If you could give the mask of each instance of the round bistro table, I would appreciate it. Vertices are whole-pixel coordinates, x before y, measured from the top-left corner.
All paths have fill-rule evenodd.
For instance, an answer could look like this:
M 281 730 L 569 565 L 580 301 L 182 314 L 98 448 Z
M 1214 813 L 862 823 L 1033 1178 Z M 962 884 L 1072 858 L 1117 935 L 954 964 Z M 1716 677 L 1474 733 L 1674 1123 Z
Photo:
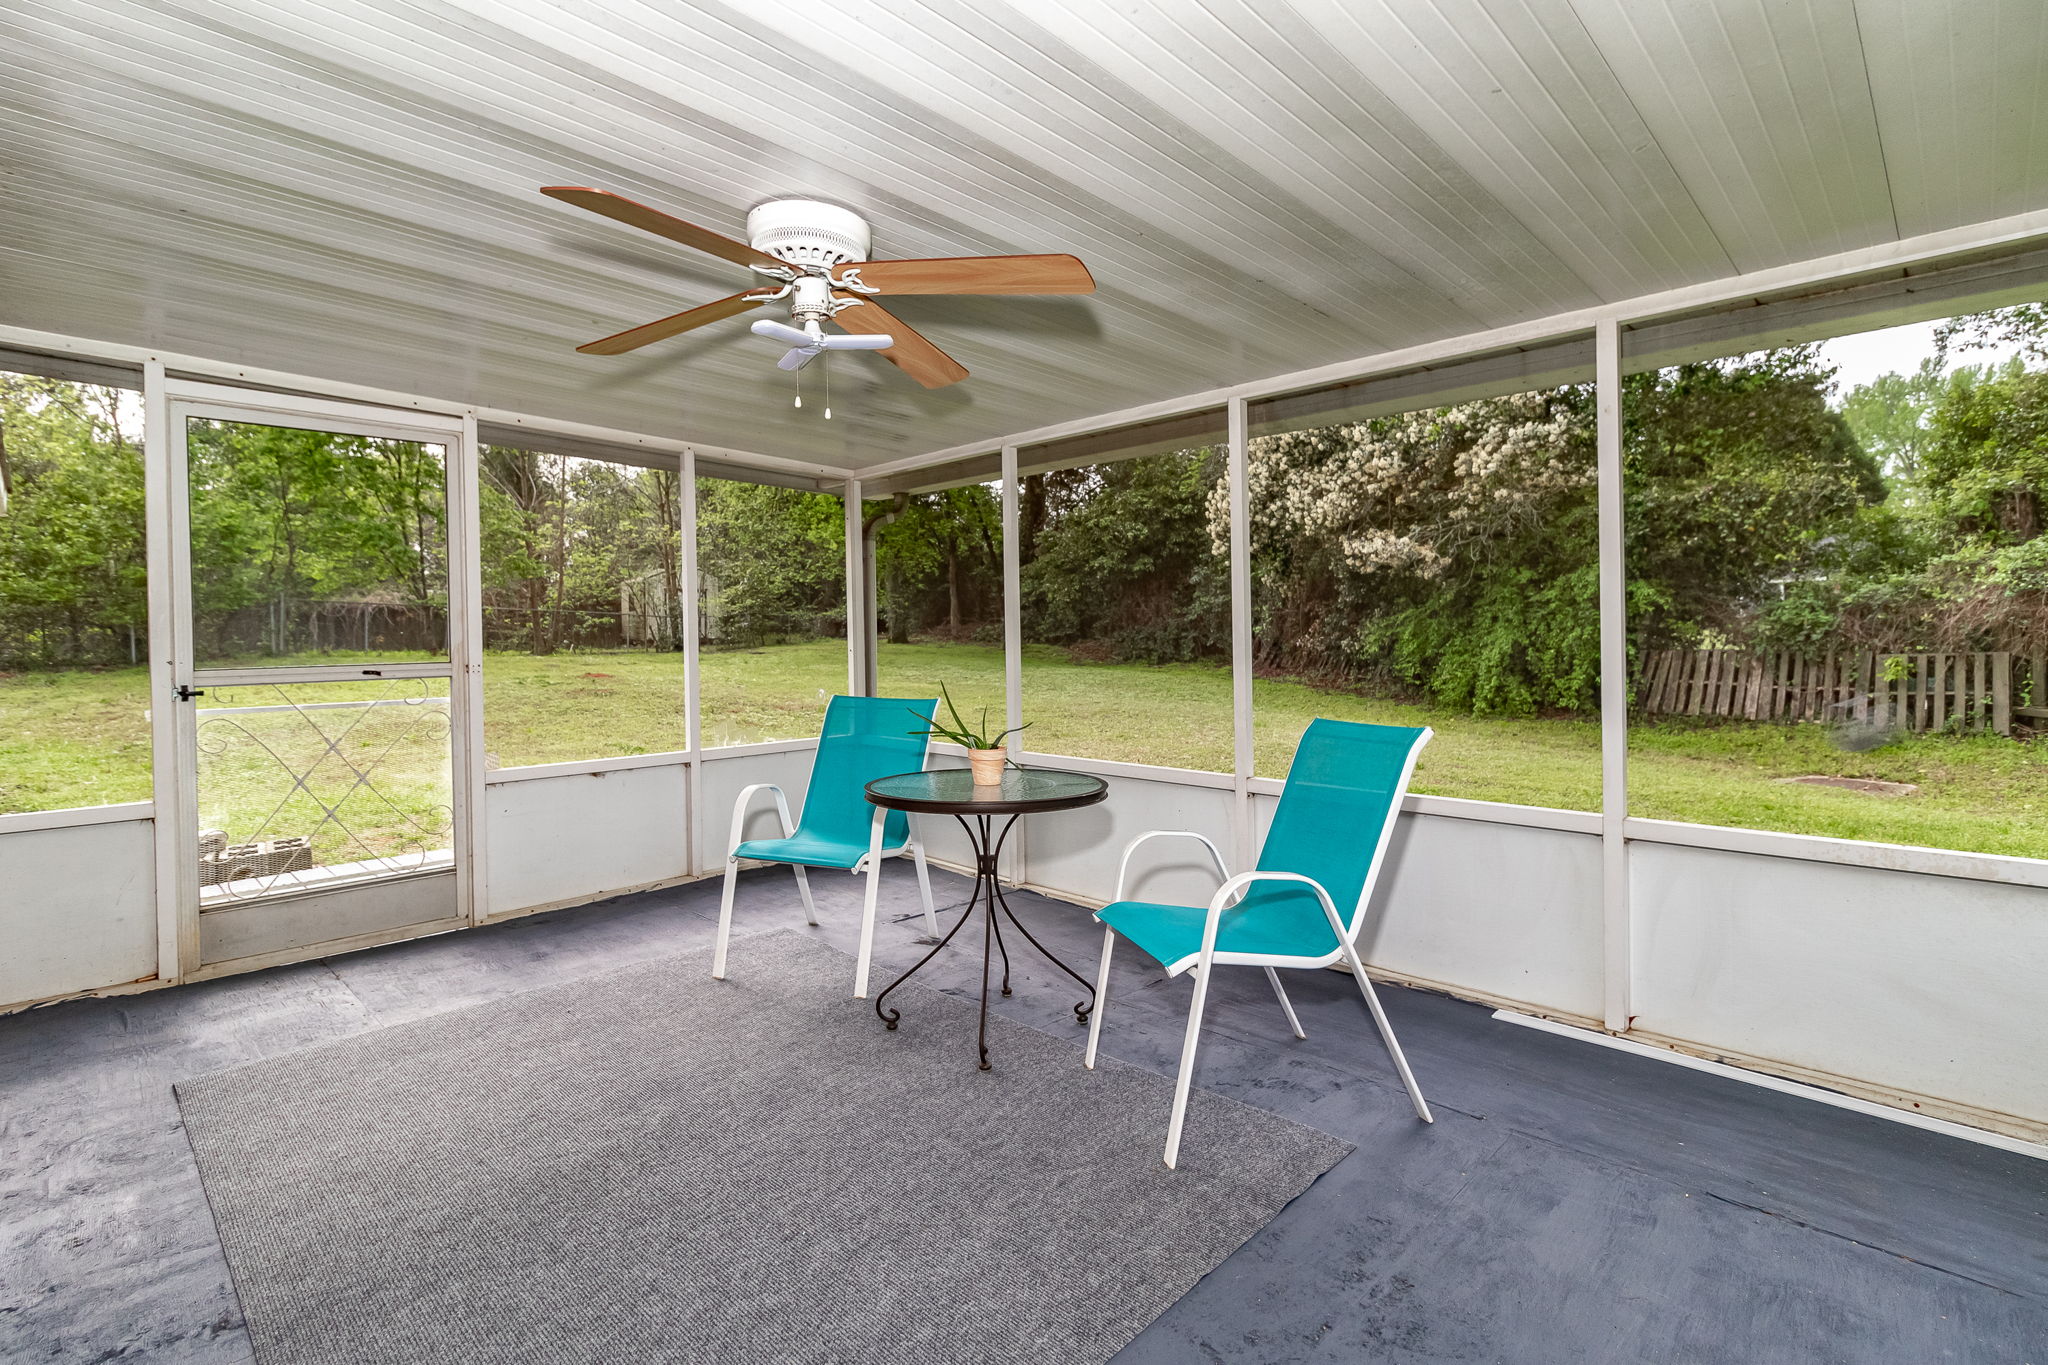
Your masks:
M 1052 769 L 1016 768 L 1006 770 L 999 786 L 975 787 L 970 771 L 963 769 L 927 771 L 886 777 L 865 784 L 866 798 L 876 806 L 913 813 L 954 816 L 966 832 L 976 854 L 975 889 L 960 919 L 926 955 L 876 996 L 875 1011 L 889 1030 L 897 1029 L 901 1012 L 884 1006 L 887 996 L 940 952 L 972 917 L 977 903 L 983 907 L 984 945 L 978 1050 L 981 1070 L 989 1069 L 986 1028 L 992 946 L 1003 958 L 1002 995 L 1010 995 L 1010 965 L 998 912 L 1042 955 L 1088 991 L 1088 998 L 1075 1006 L 1076 1021 L 1085 1023 L 1094 1004 L 1094 986 L 1039 943 L 1009 909 L 997 875 L 998 859 L 1008 833 L 1022 815 L 1073 809 L 1098 803 L 1106 797 L 1106 782 L 1095 776 Z M 992 824 L 998 817 L 1007 817 L 999 830 Z

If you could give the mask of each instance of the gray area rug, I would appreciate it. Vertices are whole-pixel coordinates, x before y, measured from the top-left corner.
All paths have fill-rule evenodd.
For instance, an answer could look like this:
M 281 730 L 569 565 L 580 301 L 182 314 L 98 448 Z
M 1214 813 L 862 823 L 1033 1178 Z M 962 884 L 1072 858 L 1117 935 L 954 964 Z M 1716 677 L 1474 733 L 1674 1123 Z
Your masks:
M 850 991 L 850 958 L 787 930 L 735 944 L 733 980 L 711 982 L 706 951 L 468 1008 L 183 1083 L 177 1097 L 263 1365 L 467 1365 L 472 1362 L 953 1363 L 1104 1361 L 1350 1150 L 1341 1140 L 1211 1093 L 1194 1097 L 1177 1172 L 1160 1163 L 1171 1081 L 1109 1059 L 1084 1071 L 1079 1042 L 990 1018 L 991 1072 L 974 1066 L 975 1002 L 907 985 L 900 1031 L 889 1033 Z

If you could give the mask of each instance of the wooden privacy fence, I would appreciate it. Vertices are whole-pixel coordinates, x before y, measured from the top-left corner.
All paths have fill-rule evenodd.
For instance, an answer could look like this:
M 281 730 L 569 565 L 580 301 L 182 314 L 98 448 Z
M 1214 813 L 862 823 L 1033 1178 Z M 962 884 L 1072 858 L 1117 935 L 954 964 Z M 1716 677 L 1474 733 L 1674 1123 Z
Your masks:
M 2031 721 L 2048 720 L 2042 683 L 2048 679 L 2048 658 L 2005 651 L 1961 653 L 1831 654 L 1815 660 L 1784 652 L 1765 654 L 1729 649 L 1660 649 L 1641 652 L 1635 682 L 1636 705 L 1648 714 L 1709 716 L 1753 720 L 1849 720 L 1879 723 L 1907 731 L 1986 730 L 2009 736 L 2015 715 Z

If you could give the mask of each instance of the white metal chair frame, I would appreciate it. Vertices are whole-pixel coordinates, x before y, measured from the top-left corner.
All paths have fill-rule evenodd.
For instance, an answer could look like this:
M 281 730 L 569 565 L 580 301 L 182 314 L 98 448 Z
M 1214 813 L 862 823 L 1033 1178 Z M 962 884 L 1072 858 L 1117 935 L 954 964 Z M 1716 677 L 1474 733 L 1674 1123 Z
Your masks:
M 1144 841 L 1157 837 L 1191 837 L 1206 846 L 1223 883 L 1209 902 L 1200 951 L 1165 967 L 1169 978 L 1193 968 L 1195 980 L 1164 1154 L 1165 1166 L 1176 1167 L 1209 980 L 1214 966 L 1262 965 L 1296 1038 L 1307 1037 L 1279 978 L 1277 968 L 1323 969 L 1342 961 L 1354 976 L 1419 1119 L 1434 1122 L 1431 1114 L 1359 955 L 1356 946 L 1402 802 L 1392 800 L 1366 878 L 1348 924 L 1340 918 L 1327 889 L 1309 877 L 1281 871 L 1249 871 L 1231 878 L 1221 852 L 1209 838 L 1194 831 L 1158 830 L 1141 833 L 1126 846 L 1120 862 L 1115 901 L 1124 901 L 1131 855 Z M 1221 914 L 1241 899 L 1250 886 L 1259 881 L 1295 882 L 1311 887 L 1321 904 L 1338 943 L 1335 952 L 1313 957 L 1216 951 Z M 1093 1070 L 1107 1001 L 1115 929 L 1106 928 L 1083 1066 Z M 1420 750 L 1420 743 L 1409 755 L 1399 790 L 1405 792 Z
M 866 998 L 875 921 L 878 909 L 880 863 L 884 859 L 909 853 L 913 859 L 928 933 L 936 937 L 938 928 L 924 848 L 916 833 L 915 816 L 909 816 L 909 837 L 902 846 L 883 848 L 887 811 L 877 806 L 872 822 L 869 851 L 848 871 L 853 875 L 868 873 L 857 957 L 854 998 Z M 772 791 L 783 838 L 792 837 L 797 830 L 784 793 L 777 784 L 763 783 L 744 787 L 736 799 L 730 831 L 712 977 L 725 980 L 736 880 L 740 860 L 734 851 L 742 842 L 747 811 L 756 792 Z M 807 924 L 815 926 L 819 923 L 807 875 L 807 865 L 790 864 L 800 892 Z

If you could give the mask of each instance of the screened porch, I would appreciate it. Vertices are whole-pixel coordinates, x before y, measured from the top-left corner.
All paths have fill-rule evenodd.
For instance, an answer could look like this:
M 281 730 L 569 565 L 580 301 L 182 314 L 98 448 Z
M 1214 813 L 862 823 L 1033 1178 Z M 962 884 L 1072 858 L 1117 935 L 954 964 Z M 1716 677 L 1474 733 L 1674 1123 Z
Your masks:
M 2048 750 L 2048 476 L 2048 136 L 2036 136 L 2048 25 L 2031 5 L 1703 4 L 1156 5 L 591 14 L 552 5 L 188 9 L 49 2 L 0 18 L 23 62 L 0 96 L 21 134 L 0 342 L 0 1356 L 54 1360 L 2034 1360 L 2048 1334 Z M 556 192 L 562 181 L 725 241 L 752 210 L 811 195 L 873 223 L 872 252 L 732 298 L 800 326 L 673 332 L 628 353 L 595 350 L 728 289 L 748 261 Z M 1053 258 L 1086 264 L 1062 283 L 887 302 L 891 267 Z M 870 309 L 886 322 L 804 331 L 802 279 Z M 833 95 L 777 109 L 798 67 Z

